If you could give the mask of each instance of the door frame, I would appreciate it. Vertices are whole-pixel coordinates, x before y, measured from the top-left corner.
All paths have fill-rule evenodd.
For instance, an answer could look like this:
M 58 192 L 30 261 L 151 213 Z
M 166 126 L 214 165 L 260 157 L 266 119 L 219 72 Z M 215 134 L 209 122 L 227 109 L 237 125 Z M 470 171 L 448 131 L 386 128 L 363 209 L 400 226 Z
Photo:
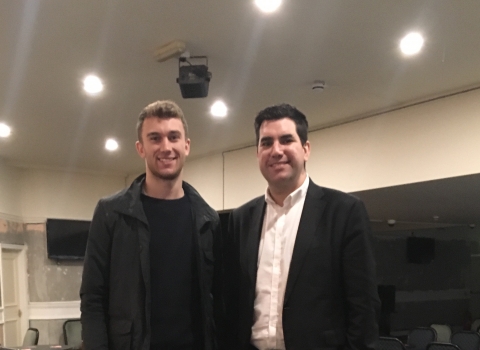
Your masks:
M 28 287 L 27 262 L 27 245 L 20 245 L 4 243 L 0 243 L 0 279 L 1 297 L 0 318 L 0 322 L 3 326 L 5 324 L 4 311 L 4 304 L 3 282 L 4 284 L 3 275 L 3 250 L 16 251 L 18 254 L 16 261 L 17 268 L 19 307 L 22 313 L 20 320 L 20 339 L 24 335 L 29 327 L 29 315 L 28 302 L 29 298 Z M 3 339 L 5 339 L 5 328 L 3 327 Z

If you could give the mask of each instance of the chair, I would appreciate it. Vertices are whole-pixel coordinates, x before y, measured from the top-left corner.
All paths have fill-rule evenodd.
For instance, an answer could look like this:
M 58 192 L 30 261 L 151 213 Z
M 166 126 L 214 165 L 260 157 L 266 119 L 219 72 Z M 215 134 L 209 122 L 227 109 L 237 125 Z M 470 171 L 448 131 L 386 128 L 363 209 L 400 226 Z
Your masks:
M 378 341 L 377 341 L 375 349 L 378 350 L 405 350 L 405 346 L 399 339 L 391 337 L 379 337 Z
M 480 326 L 480 319 L 477 319 L 472 322 L 471 330 L 477 332 L 479 330 Z
M 428 344 L 426 349 L 429 350 L 460 350 L 460 348 L 456 345 L 449 343 L 437 342 L 433 342 Z
M 437 337 L 436 341 L 439 342 L 448 343 L 450 342 L 451 334 L 452 334 L 450 326 L 446 325 L 438 324 L 433 324 L 429 327 L 434 328 L 437 333 Z
M 82 345 L 82 328 L 80 319 L 72 319 L 64 322 L 63 327 L 64 338 L 65 344 L 71 346 L 75 349 L 80 349 Z
M 413 329 L 410 333 L 408 337 L 407 343 L 410 348 L 414 348 L 414 350 L 426 350 L 428 344 L 436 341 L 437 335 L 435 329 L 428 327 L 418 327 Z
M 460 331 L 453 334 L 451 338 L 451 343 L 456 345 L 462 350 L 480 350 L 480 334 L 476 332 L 472 331 Z
M 22 345 L 25 346 L 33 346 L 38 344 L 39 337 L 39 333 L 38 329 L 34 328 L 28 328 L 25 334 Z

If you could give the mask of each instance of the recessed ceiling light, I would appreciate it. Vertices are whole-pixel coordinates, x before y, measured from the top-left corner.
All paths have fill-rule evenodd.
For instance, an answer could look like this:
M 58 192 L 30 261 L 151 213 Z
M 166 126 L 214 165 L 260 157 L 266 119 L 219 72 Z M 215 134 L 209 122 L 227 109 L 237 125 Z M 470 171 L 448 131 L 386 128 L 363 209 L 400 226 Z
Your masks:
M 105 147 L 108 151 L 113 151 L 117 150 L 119 146 L 117 141 L 114 139 L 111 138 L 106 140 Z
M 258 8 L 262 11 L 266 13 L 270 13 L 276 11 L 280 6 L 282 2 L 282 0 L 255 0 L 255 3 Z
M 83 83 L 83 87 L 84 89 L 88 94 L 95 95 L 103 91 L 104 86 L 100 78 L 94 75 L 89 75 L 84 78 Z
M 424 42 L 422 35 L 418 33 L 412 32 L 407 35 L 401 40 L 400 44 L 400 48 L 402 52 L 406 55 L 415 55 L 415 54 L 419 53 L 423 46 Z
M 5 138 L 9 136 L 10 136 L 11 132 L 11 128 L 7 125 L 3 123 L 0 123 L 0 137 Z
M 224 117 L 226 116 L 228 111 L 227 107 L 224 102 L 220 101 L 217 101 L 211 106 L 210 111 L 210 112 L 213 116 L 218 117 Z

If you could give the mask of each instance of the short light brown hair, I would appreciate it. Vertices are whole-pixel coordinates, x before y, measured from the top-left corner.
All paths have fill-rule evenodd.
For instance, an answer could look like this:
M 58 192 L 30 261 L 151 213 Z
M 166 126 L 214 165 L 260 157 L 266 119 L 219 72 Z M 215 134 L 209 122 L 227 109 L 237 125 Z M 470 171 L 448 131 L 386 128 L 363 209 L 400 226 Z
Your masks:
M 141 141 L 142 130 L 143 124 L 145 119 L 151 117 L 156 117 L 166 119 L 172 118 L 176 118 L 180 119 L 183 125 L 185 133 L 185 138 L 189 137 L 188 136 L 188 126 L 182 110 L 176 103 L 170 100 L 165 100 L 161 101 L 157 101 L 150 104 L 143 109 L 138 118 L 137 125 L 137 136 L 139 141 Z

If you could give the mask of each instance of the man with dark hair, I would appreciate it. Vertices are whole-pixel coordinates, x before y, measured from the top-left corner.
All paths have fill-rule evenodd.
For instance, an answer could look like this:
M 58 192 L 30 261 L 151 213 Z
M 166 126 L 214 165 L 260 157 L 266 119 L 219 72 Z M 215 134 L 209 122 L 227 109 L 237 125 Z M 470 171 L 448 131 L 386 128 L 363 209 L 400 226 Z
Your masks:
M 213 314 L 217 307 L 220 280 L 217 267 L 220 262 L 220 229 L 218 215 L 201 197 L 192 186 L 182 181 L 182 170 L 190 149 L 187 124 L 180 108 L 173 101 L 157 101 L 147 106 L 140 114 L 137 125 L 138 139 L 136 146 L 138 154 L 145 160 L 146 172 L 135 180 L 130 187 L 108 198 L 100 200 L 95 211 L 89 234 L 81 290 L 81 303 L 84 349 L 181 350 L 212 350 L 216 348 L 213 319 Z
M 284 104 L 263 109 L 255 119 L 258 165 L 268 185 L 265 195 L 256 198 L 233 211 L 230 217 L 229 231 L 225 241 L 225 298 L 227 317 L 226 326 L 231 349 L 245 350 L 256 349 L 263 350 L 272 349 L 301 350 L 328 349 L 373 350 L 378 334 L 377 318 L 379 307 L 369 221 L 364 205 L 359 199 L 345 193 L 315 185 L 307 175 L 305 165 L 310 155 L 310 144 L 307 138 L 308 124 L 305 115 L 290 105 Z

